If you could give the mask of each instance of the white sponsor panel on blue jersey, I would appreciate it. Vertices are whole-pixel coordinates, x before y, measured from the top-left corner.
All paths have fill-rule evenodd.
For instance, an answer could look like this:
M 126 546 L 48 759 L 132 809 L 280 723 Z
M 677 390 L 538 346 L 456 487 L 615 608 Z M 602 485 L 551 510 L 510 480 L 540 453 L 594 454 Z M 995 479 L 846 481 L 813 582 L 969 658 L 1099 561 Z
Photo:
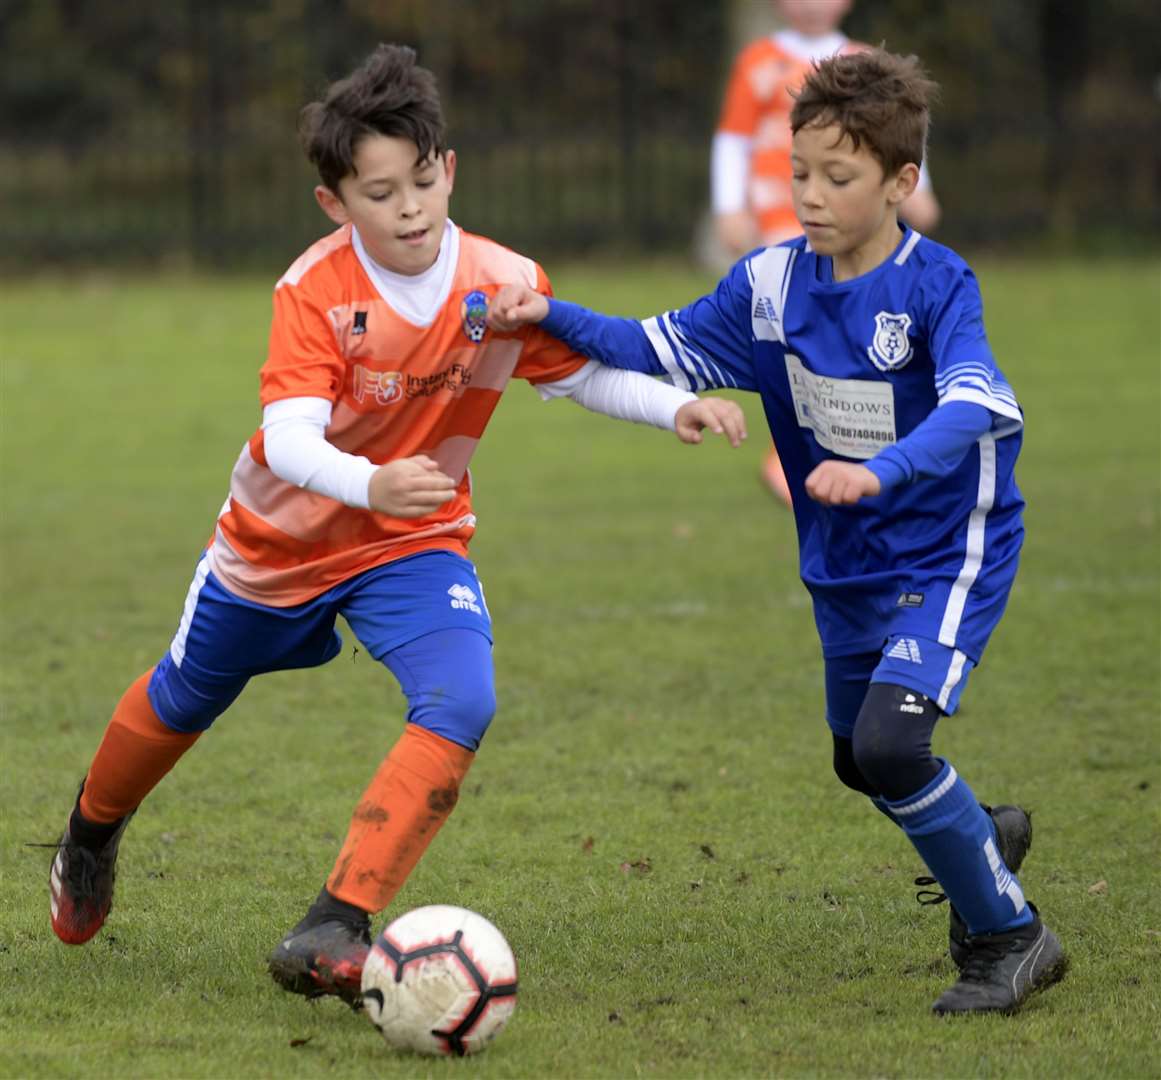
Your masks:
M 810 372 L 795 355 L 787 353 L 785 359 L 788 377 L 799 425 L 812 431 L 819 444 L 832 453 L 865 461 L 896 441 L 894 391 L 891 383 L 857 379 L 826 378 Z

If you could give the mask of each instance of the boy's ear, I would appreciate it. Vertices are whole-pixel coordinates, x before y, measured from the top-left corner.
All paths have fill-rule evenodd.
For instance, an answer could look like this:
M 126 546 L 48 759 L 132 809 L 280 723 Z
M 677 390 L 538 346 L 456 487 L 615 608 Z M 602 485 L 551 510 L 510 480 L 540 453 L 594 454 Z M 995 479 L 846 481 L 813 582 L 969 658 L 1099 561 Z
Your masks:
M 456 168 L 456 156 L 455 151 L 451 149 L 446 149 L 444 157 L 444 164 L 448 187 L 449 195 L 454 187 L 454 179 Z
M 906 163 L 900 169 L 890 181 L 888 196 L 888 202 L 893 205 L 898 206 L 915 192 L 919 178 L 919 167 L 913 163 Z
M 337 225 L 345 225 L 350 219 L 345 206 L 340 197 L 328 187 L 320 184 L 314 188 L 315 198 L 323 212 Z

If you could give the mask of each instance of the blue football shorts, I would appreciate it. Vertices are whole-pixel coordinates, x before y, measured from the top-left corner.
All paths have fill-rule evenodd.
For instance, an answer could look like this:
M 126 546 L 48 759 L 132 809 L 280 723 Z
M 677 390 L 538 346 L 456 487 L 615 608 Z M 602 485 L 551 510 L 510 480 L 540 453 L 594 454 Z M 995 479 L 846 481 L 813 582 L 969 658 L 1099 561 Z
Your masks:
M 160 720 L 173 729 L 186 732 L 204 730 L 236 699 L 250 678 L 267 672 L 323 666 L 341 651 L 342 639 L 334 624 L 341 613 L 369 655 L 393 668 L 390 657 L 412 641 L 442 631 L 471 630 L 481 638 L 458 636 L 471 655 L 449 656 L 443 667 L 479 684 L 482 697 L 493 696 L 491 658 L 492 628 L 482 589 L 472 562 L 448 551 L 427 551 L 363 572 L 303 604 L 289 607 L 266 606 L 233 595 L 214 577 L 204 556 L 197 566 L 178 629 L 167 653 L 157 664 L 147 691 Z M 409 698 L 426 688 L 409 686 L 399 671 Z M 433 664 L 423 667 L 437 678 Z
M 887 683 L 901 686 L 925 695 L 947 715 L 954 713 L 975 663 L 960 650 L 945 646 L 932 639 L 892 634 L 880 651 L 825 658 L 826 720 L 833 733 L 842 738 L 851 738 L 861 706 L 871 683 Z

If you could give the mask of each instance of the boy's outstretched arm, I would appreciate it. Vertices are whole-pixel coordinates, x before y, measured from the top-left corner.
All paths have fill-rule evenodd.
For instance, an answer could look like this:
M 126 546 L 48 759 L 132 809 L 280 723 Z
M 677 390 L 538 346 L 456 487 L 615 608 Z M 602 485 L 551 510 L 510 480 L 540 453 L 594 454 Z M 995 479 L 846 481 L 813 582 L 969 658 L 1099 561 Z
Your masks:
M 504 286 L 489 305 L 489 325 L 503 333 L 536 323 L 546 333 L 566 343 L 574 351 L 609 366 L 661 376 L 678 388 L 694 391 L 723 388 L 757 391 L 757 381 L 753 368 L 754 318 L 751 311 L 756 281 L 762 281 L 764 253 L 739 261 L 711 292 L 682 307 L 642 320 L 609 316 L 547 296 L 523 285 Z M 786 254 L 779 249 L 767 249 L 778 255 Z
M 522 284 L 504 285 L 489 306 L 488 325 L 501 332 L 511 332 L 555 317 L 560 326 L 550 322 L 543 327 L 580 351 L 597 356 L 602 363 L 591 363 L 563 381 L 538 387 L 543 397 L 567 396 L 593 411 L 674 430 L 681 442 L 699 444 L 706 429 L 724 436 L 736 449 L 746 437 L 745 415 L 736 403 L 719 398 L 700 398 L 644 375 L 666 375 L 640 323 L 633 320 L 612 318 L 556 301 Z M 584 333 L 586 326 L 601 336 L 600 348 L 593 345 L 593 335 Z
M 502 287 L 489 307 L 488 325 L 499 332 L 513 332 L 531 324 L 540 324 L 547 333 L 564 341 L 576 351 L 610 366 L 656 375 L 667 375 L 666 370 L 657 357 L 640 322 L 630 319 L 607 316 L 551 298 L 524 285 L 509 284 Z
M 637 372 L 608 367 L 596 361 L 590 361 L 571 375 L 554 382 L 537 384 L 536 389 L 545 400 L 566 396 L 588 410 L 619 419 L 646 424 L 675 432 L 683 443 L 694 444 L 702 443 L 704 430 L 723 435 L 736 449 L 747 436 L 744 413 L 736 403 L 722 398 L 699 398 L 658 379 Z

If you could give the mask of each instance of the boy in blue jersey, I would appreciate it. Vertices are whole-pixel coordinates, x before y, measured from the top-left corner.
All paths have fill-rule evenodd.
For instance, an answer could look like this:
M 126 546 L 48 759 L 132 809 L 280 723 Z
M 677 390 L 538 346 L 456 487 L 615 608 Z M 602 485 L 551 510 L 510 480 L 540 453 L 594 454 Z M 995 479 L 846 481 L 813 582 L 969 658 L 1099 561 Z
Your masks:
M 932 1006 L 936 1014 L 1016 1010 L 1031 993 L 1057 982 L 1067 966 L 1060 944 L 1024 897 L 1015 873 L 1031 842 L 1030 819 L 1019 807 L 984 808 L 950 763 L 931 754 L 931 737 L 939 717 L 952 714 L 1008 599 L 1023 537 L 1022 498 L 1012 475 L 1022 438 L 1022 413 L 988 346 L 976 279 L 961 257 L 899 223 L 898 208 L 916 186 L 926 138 L 929 100 L 935 90 L 916 59 L 873 50 L 821 61 L 799 93 L 791 116 L 794 205 L 805 235 L 743 257 L 710 295 L 644 322 L 606 317 L 516 286 L 498 295 L 490 316 L 498 330 L 536 322 L 578 351 L 610 364 L 663 376 L 688 389 L 735 388 L 759 392 L 790 485 L 799 540 L 801 576 L 811 594 L 824 658 L 827 720 L 833 736 L 835 773 L 904 830 L 951 903 L 950 946 L 960 977 Z

